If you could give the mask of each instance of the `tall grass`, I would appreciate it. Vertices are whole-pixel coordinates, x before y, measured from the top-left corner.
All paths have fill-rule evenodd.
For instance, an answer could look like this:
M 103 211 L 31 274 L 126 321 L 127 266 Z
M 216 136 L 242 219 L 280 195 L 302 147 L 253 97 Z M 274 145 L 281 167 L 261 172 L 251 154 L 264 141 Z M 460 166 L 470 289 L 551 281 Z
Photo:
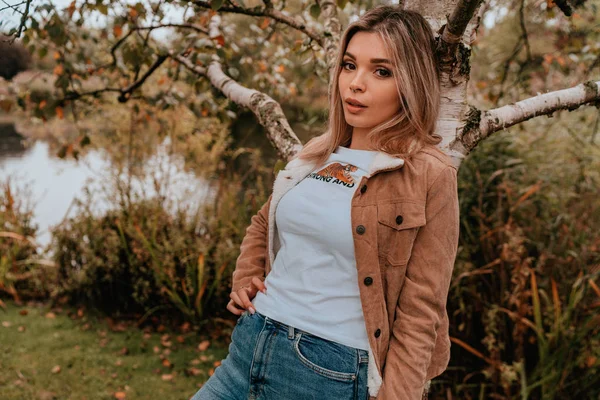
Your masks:
M 35 237 L 37 232 L 37 227 L 33 222 L 32 206 L 25 201 L 26 194 L 16 191 L 10 180 L 6 180 L 0 184 L 0 297 L 9 297 L 18 303 L 27 298 L 43 298 L 47 296 L 50 290 L 46 277 L 53 273 L 53 263 L 43 259 L 36 249 Z

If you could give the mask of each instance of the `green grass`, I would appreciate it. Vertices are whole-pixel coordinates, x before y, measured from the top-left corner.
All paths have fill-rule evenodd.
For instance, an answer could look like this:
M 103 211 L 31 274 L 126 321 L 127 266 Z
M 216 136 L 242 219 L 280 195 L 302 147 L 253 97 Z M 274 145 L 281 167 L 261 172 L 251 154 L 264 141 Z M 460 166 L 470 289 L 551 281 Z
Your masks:
M 221 336 L 214 335 L 209 336 L 193 330 L 174 332 L 164 331 L 151 333 L 145 332 L 133 326 L 127 327 L 122 331 L 110 329 L 121 324 L 109 324 L 108 320 L 85 314 L 77 316 L 77 310 L 52 310 L 56 317 L 48 317 L 49 307 L 30 305 L 21 307 L 9 302 L 0 311 L 0 400 L 43 399 L 83 399 L 94 400 L 122 398 L 128 399 L 189 399 L 209 377 L 209 371 L 215 363 L 226 357 L 231 329 L 227 328 L 220 332 Z M 210 346 L 202 352 L 197 345 L 204 340 L 210 340 Z M 53 371 L 54 366 L 60 366 L 60 372 Z M 27 315 L 20 315 L 21 310 L 27 310 Z

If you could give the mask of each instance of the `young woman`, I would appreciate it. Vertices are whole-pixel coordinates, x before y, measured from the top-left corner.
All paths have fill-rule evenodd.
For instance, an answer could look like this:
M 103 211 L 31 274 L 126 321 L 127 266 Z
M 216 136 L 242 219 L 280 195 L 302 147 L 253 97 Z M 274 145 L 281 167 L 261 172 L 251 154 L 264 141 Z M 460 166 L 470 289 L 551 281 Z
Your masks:
M 450 355 L 446 301 L 458 244 L 459 228 L 457 172 L 449 157 L 435 147 L 442 139 L 434 133 L 439 109 L 440 92 L 432 29 L 420 14 L 391 6 L 379 6 L 366 13 L 347 28 L 342 37 L 329 92 L 330 108 L 328 132 L 309 141 L 298 155 L 276 177 L 273 192 L 247 228 L 233 275 L 231 300 L 227 308 L 238 317 L 227 357 L 191 400 L 227 400 L 260 399 L 271 400 L 336 399 L 420 400 L 430 380 L 445 371 Z

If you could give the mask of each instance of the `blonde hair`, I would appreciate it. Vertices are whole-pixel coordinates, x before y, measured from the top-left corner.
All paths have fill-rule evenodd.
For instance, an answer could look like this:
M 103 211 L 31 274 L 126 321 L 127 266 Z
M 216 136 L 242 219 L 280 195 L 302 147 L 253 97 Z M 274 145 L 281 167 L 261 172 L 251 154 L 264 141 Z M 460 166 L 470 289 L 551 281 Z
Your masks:
M 360 31 L 378 33 L 388 51 L 392 64 L 392 70 L 401 104 L 400 111 L 390 119 L 376 126 L 369 132 L 368 137 L 374 149 L 402 158 L 408 159 L 423 147 L 440 143 L 442 139 L 435 131 L 440 107 L 440 87 L 438 65 L 435 52 L 436 44 L 432 29 L 423 16 L 417 12 L 390 5 L 380 5 L 370 10 L 348 26 L 342 35 L 335 64 L 331 72 L 328 97 L 329 101 L 329 114 L 326 132 L 309 140 L 296 157 L 322 165 L 338 146 L 349 146 L 353 129 L 345 120 L 342 99 L 339 92 L 338 78 L 342 68 L 343 56 L 353 35 Z

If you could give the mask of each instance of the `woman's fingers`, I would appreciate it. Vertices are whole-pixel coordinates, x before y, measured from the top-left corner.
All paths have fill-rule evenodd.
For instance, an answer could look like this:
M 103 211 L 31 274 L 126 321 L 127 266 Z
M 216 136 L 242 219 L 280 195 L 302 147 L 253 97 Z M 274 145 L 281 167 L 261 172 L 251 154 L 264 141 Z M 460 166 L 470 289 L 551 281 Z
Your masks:
M 253 314 L 255 313 L 255 309 L 254 309 L 250 300 L 248 296 L 248 289 L 246 288 L 242 288 L 244 289 L 240 289 L 237 293 L 240 300 L 243 307 L 248 310 Z M 255 294 L 255 290 L 252 290 L 254 293 Z
M 266 287 L 263 281 L 257 277 L 253 277 L 255 278 L 252 278 L 251 282 L 254 286 L 255 287 L 263 293 L 266 294 Z
M 242 311 L 248 309 L 252 314 L 256 313 L 251 301 L 255 297 L 258 290 L 266 294 L 266 287 L 264 283 L 261 279 L 254 277 L 251 281 L 250 287 L 245 287 L 235 292 L 230 292 L 230 299 L 231 299 L 226 308 L 235 315 L 241 315 Z
M 231 299 L 225 308 L 234 314 L 239 316 L 240 315 L 246 310 L 242 309 L 241 309 L 237 307 L 235 301 Z
M 243 309 L 247 309 L 246 308 L 243 303 L 238 294 L 239 290 L 238 292 L 231 292 L 230 295 L 231 300 L 233 300 L 234 301 L 236 306 Z

